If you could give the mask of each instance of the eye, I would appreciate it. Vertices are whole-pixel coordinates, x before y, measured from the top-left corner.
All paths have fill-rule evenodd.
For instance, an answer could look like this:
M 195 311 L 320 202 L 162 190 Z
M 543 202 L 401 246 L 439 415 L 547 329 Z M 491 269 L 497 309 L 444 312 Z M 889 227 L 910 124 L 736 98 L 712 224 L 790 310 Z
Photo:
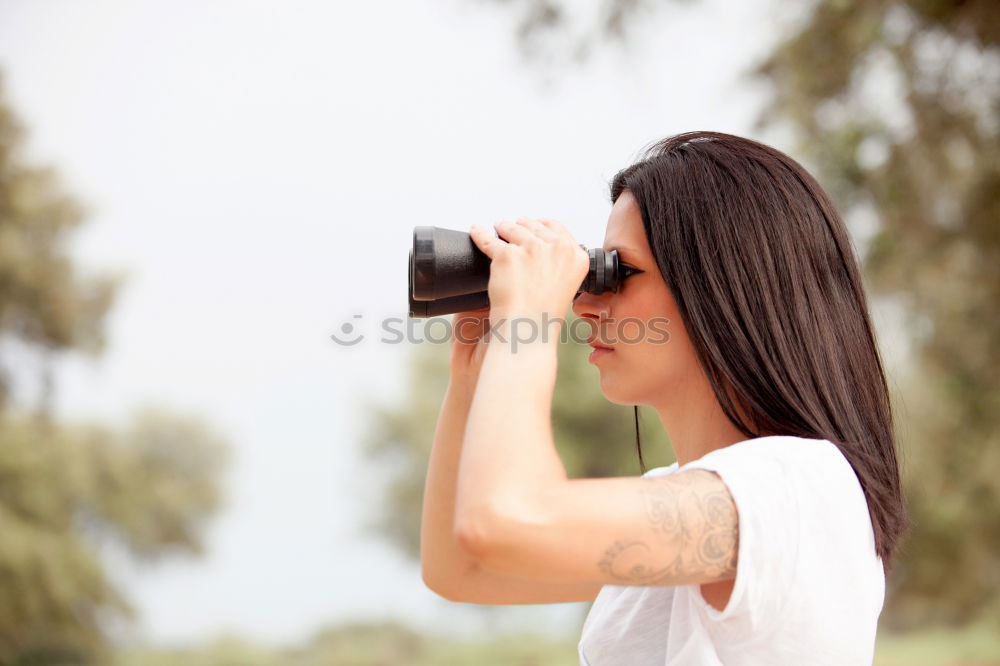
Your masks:
M 645 272 L 627 264 L 620 264 L 620 279 L 624 280 L 631 276 L 640 273 Z

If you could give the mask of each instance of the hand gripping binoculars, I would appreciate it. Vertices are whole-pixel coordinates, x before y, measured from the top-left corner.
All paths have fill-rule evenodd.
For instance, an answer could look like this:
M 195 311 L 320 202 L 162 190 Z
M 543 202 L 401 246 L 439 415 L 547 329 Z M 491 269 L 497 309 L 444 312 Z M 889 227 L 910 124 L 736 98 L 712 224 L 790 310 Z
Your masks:
M 477 247 L 468 232 L 429 226 L 414 227 L 412 249 L 409 254 L 409 317 L 424 318 L 484 308 L 490 306 L 487 292 L 490 258 Z M 590 256 L 590 268 L 577 293 L 601 294 L 607 291 L 617 292 L 622 278 L 617 250 L 606 251 L 602 248 L 587 248 L 581 244 Z

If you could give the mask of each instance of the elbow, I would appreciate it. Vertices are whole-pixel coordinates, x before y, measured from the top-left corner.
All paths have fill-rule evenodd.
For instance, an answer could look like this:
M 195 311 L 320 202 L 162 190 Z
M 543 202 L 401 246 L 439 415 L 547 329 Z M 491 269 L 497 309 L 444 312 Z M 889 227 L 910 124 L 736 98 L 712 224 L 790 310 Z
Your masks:
M 430 590 L 439 596 L 449 601 L 459 601 L 452 588 L 447 585 L 440 575 L 436 575 L 428 566 L 422 566 L 422 579 L 425 586 Z
M 470 512 L 456 519 L 454 530 L 455 541 L 466 555 L 470 557 L 475 564 L 485 569 L 496 570 L 498 555 L 503 549 L 502 545 L 506 540 L 505 535 L 509 533 L 511 522 L 494 511 L 485 508 Z
M 531 544 L 537 543 L 539 536 L 548 532 L 552 522 L 545 499 L 521 494 L 491 501 L 478 500 L 464 505 L 460 502 L 453 525 L 453 540 L 478 568 L 495 574 L 522 575 L 527 564 L 531 559 Z
M 463 564 L 445 569 L 436 569 L 426 566 L 422 566 L 422 579 L 424 584 L 428 589 L 447 601 L 457 603 L 469 603 L 476 604 L 487 603 L 476 595 L 481 595 L 479 580 L 482 570 L 477 562 L 471 560 Z
M 473 597 L 475 585 L 474 580 L 476 574 L 484 568 L 480 562 L 480 557 L 487 552 L 485 534 L 481 527 L 482 523 L 464 519 L 456 522 L 453 532 L 453 540 L 463 558 L 459 560 L 451 557 L 450 564 L 438 563 L 426 553 L 422 553 L 421 562 L 422 581 L 427 588 L 445 600 L 457 603 L 478 603 Z
M 448 568 L 430 566 L 425 560 L 421 565 L 422 581 L 429 590 L 448 601 L 455 602 L 466 601 L 465 596 L 467 592 L 468 583 L 476 568 L 474 564 L 470 566 L 455 566 Z

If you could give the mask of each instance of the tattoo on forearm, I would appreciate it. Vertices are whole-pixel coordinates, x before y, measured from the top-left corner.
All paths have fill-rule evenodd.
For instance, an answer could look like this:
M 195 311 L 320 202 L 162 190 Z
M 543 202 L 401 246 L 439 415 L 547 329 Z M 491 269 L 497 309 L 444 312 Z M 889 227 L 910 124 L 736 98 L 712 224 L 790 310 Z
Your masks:
M 606 550 L 598 565 L 604 573 L 626 584 L 653 584 L 670 582 L 678 584 L 704 574 L 721 579 L 731 576 L 736 570 L 738 546 L 738 516 L 731 499 L 725 491 L 707 490 L 703 481 L 696 475 L 680 475 L 667 479 L 650 479 L 647 487 L 639 491 L 646 518 L 653 534 L 649 542 L 638 540 L 625 541 L 617 540 Z M 664 552 L 672 554 L 672 561 L 663 561 Z

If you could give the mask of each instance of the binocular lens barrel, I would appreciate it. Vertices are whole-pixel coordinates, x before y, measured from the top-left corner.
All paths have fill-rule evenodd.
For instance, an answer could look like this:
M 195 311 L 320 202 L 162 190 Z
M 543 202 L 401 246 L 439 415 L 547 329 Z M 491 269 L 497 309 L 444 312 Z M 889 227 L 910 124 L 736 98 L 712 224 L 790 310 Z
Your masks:
M 476 245 L 467 232 L 428 226 L 417 226 L 413 232 L 413 245 L 409 255 L 408 277 L 409 317 L 423 318 L 479 309 L 490 305 L 487 292 L 490 260 Z M 620 281 L 618 253 L 614 250 L 605 252 L 602 247 L 587 249 L 590 259 L 590 268 L 577 293 L 601 294 L 607 291 L 617 292 Z

